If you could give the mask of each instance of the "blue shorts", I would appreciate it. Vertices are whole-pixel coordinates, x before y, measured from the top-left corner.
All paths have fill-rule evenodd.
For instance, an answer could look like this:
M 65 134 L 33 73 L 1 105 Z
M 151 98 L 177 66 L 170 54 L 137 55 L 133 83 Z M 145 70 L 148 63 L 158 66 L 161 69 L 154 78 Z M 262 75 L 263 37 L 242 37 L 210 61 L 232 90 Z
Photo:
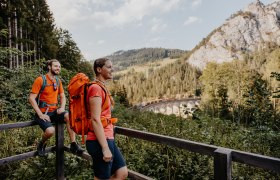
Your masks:
M 47 128 L 52 127 L 55 122 L 64 122 L 64 115 L 69 112 L 66 111 L 60 114 L 57 114 L 57 110 L 53 110 L 55 111 L 49 112 L 47 114 L 50 118 L 51 122 L 47 121 L 45 121 L 39 118 L 37 114 L 36 114 L 34 118 L 35 122 L 39 125 L 42 130 L 45 131 Z
M 86 143 L 86 147 L 88 152 L 91 156 L 92 157 L 93 165 L 94 176 L 100 179 L 110 179 L 111 176 L 119 169 L 126 166 L 125 160 L 124 159 L 121 153 L 116 145 L 114 140 L 113 139 L 111 140 L 107 140 L 109 148 L 110 148 L 113 158 L 114 159 L 110 162 L 106 162 L 103 160 L 103 156 L 102 149 L 98 141 L 96 140 L 87 140 Z

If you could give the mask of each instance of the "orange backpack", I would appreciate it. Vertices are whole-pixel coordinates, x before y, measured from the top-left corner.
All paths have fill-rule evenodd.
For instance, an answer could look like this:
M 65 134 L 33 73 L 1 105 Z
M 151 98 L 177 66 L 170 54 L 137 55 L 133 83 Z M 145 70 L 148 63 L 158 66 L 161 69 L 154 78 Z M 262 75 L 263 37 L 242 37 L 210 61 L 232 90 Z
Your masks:
M 105 94 L 105 100 L 103 104 L 102 105 L 102 111 L 107 108 L 108 108 L 110 100 L 109 94 L 106 89 L 102 84 L 97 81 L 90 82 L 90 79 L 83 73 L 78 73 L 71 79 L 69 84 L 68 86 L 69 98 L 70 96 L 69 105 L 70 114 L 69 118 L 70 122 L 70 126 L 76 134 L 82 135 L 82 144 L 84 144 L 84 136 L 85 134 L 86 136 L 89 131 L 93 131 L 93 129 L 91 121 L 91 117 L 87 105 L 87 100 L 86 100 L 89 87 L 93 84 L 97 84 L 104 90 Z M 105 127 L 110 123 L 115 123 L 117 122 L 117 118 L 112 118 L 108 119 L 103 117 L 101 117 L 101 119 L 103 127 Z

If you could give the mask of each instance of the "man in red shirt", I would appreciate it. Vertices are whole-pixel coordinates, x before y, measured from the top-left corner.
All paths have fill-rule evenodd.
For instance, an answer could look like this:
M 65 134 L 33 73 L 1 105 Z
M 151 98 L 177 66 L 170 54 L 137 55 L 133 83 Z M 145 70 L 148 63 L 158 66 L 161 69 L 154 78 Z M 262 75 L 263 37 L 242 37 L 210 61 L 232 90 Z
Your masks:
M 47 61 L 48 70 L 49 69 L 48 73 L 44 76 L 40 76 L 36 78 L 32 86 L 31 92 L 29 96 L 29 101 L 36 113 L 34 121 L 35 120 L 44 132 L 42 138 L 38 144 L 37 149 L 39 156 L 44 156 L 45 154 L 46 141 L 55 134 L 55 129 L 53 123 L 57 121 L 66 121 L 67 130 L 69 134 L 71 143 L 70 148 L 73 153 L 82 154 L 83 150 L 77 145 L 75 138 L 75 134 L 70 127 L 69 122 L 69 115 L 67 111 L 65 111 L 66 98 L 64 92 L 63 86 L 61 81 L 56 77 L 60 72 L 61 67 L 59 61 L 55 59 Z M 44 82 L 44 77 L 46 81 L 44 89 L 40 92 Z M 58 107 L 58 94 L 60 97 L 60 107 Z

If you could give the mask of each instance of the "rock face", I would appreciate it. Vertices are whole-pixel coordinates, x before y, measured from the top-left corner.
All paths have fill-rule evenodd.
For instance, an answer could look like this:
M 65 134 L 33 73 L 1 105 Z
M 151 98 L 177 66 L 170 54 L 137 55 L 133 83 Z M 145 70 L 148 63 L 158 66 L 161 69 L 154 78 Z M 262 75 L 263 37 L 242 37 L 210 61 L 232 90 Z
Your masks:
M 187 61 L 191 64 L 202 69 L 203 69 L 208 62 L 213 62 L 213 61 L 218 63 L 231 61 L 234 59 L 241 59 L 242 61 L 244 53 L 252 52 L 261 48 L 265 47 L 269 44 L 275 44 L 280 45 L 280 1 L 274 2 L 266 6 L 258 0 L 246 6 L 247 7 L 233 15 L 220 27 L 213 31 L 205 40 L 193 50 L 193 52 Z

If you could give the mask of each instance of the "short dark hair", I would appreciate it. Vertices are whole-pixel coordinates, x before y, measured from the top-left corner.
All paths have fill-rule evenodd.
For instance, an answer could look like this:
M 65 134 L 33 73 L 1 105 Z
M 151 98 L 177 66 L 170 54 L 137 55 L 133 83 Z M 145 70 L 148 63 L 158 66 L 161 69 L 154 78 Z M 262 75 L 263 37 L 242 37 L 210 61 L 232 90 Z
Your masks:
M 47 66 L 52 66 L 52 63 L 55 62 L 60 62 L 56 59 L 51 59 L 47 61 Z
M 109 62 L 109 59 L 107 58 L 99 58 L 94 61 L 93 69 L 95 73 L 95 75 L 99 75 L 98 74 L 97 68 L 99 67 L 102 68 L 105 64 L 108 60 Z

